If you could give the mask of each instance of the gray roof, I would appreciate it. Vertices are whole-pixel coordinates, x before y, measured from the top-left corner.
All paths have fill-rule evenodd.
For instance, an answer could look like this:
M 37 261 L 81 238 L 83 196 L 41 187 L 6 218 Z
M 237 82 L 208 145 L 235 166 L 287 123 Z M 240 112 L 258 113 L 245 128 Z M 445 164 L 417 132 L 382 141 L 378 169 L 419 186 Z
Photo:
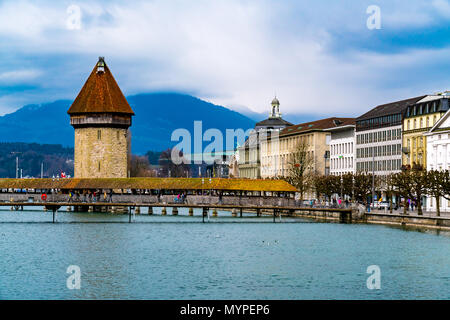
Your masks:
M 409 105 L 411 105 L 426 97 L 426 94 L 421 96 L 407 99 L 393 102 L 381 105 L 379 105 L 362 115 L 357 118 L 356 121 L 364 120 L 394 114 L 403 113 Z
M 283 126 L 292 126 L 293 124 L 281 118 L 269 118 L 267 119 L 266 119 L 257 123 L 256 122 L 255 128 L 258 127 L 264 127 Z

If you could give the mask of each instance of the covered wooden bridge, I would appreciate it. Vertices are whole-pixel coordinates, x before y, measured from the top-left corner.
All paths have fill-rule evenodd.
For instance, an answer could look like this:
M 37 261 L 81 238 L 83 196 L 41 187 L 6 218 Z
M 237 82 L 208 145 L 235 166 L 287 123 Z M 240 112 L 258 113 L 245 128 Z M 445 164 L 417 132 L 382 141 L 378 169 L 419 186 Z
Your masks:
M 259 216 L 263 210 L 273 213 L 273 219 L 282 212 L 292 213 L 305 210 L 315 215 L 337 215 L 340 221 L 351 221 L 351 209 L 332 209 L 300 208 L 300 204 L 295 199 L 296 188 L 282 180 L 263 180 L 207 178 L 123 178 L 67 179 L 0 179 L 0 206 L 9 206 L 17 208 L 27 206 L 42 206 L 53 211 L 53 221 L 55 221 L 55 212 L 64 205 L 68 210 L 81 211 L 107 211 L 128 213 L 131 221 L 131 211 L 139 213 L 141 207 L 147 207 L 151 215 L 154 207 L 163 207 L 162 213 L 166 215 L 166 207 L 171 207 L 174 215 L 178 214 L 178 207 L 184 207 L 189 208 L 189 215 L 193 214 L 193 208 L 201 208 L 203 212 L 203 220 L 211 208 L 217 214 L 216 209 L 231 210 L 233 215 L 237 215 L 237 209 L 242 217 L 242 210 L 252 210 Z
M 64 178 L 62 179 L 0 179 L 0 202 L 13 201 L 40 202 L 44 201 L 61 202 L 97 202 L 134 203 L 138 204 L 149 203 L 158 203 L 169 204 L 182 202 L 188 204 L 230 204 L 295 206 L 295 187 L 283 180 L 265 180 L 206 178 L 98 178 L 90 179 Z

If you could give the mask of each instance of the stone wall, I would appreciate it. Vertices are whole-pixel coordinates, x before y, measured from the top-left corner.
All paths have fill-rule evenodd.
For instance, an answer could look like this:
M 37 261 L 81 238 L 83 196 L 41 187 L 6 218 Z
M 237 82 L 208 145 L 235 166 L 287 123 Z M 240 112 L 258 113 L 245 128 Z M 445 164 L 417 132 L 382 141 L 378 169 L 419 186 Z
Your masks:
M 407 226 L 437 227 L 450 228 L 450 218 L 446 217 L 437 217 L 417 216 L 413 216 L 394 214 L 365 213 L 365 220 L 367 223 L 384 224 Z
M 129 142 L 127 129 L 119 128 L 75 128 L 75 142 L 74 171 L 75 178 L 126 178 L 128 170 L 128 162 Z

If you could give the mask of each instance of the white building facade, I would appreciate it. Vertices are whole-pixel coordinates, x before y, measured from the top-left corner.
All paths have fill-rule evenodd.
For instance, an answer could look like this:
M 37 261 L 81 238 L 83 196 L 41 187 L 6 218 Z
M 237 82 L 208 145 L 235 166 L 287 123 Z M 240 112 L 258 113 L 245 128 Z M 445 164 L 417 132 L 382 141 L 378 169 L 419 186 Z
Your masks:
M 350 124 L 339 127 L 324 130 L 331 132 L 330 145 L 330 174 L 339 176 L 344 174 L 356 172 L 355 147 L 356 143 L 355 132 L 355 124 Z
M 447 111 L 429 131 L 423 135 L 427 135 L 427 171 L 436 170 L 450 170 L 450 111 Z M 440 212 L 450 212 L 450 201 L 444 198 L 440 198 Z M 436 211 L 436 199 L 428 196 L 426 210 L 429 211 Z

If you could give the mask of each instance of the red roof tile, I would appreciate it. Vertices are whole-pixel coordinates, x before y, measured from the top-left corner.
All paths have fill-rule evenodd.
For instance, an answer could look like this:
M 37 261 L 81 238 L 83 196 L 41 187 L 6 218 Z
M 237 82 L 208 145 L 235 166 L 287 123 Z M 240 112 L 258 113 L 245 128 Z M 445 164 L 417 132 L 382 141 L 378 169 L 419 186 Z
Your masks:
M 100 113 L 117 113 L 135 115 L 106 64 L 104 66 L 104 72 L 97 72 L 97 64 L 96 64 L 90 75 L 73 103 L 69 109 L 67 114 Z
M 280 133 L 280 136 L 295 134 L 299 134 L 304 132 L 313 131 L 321 131 L 325 129 L 337 127 L 351 124 L 355 124 L 355 118 L 344 118 L 332 117 L 328 118 L 314 121 L 295 125 L 284 128 Z

